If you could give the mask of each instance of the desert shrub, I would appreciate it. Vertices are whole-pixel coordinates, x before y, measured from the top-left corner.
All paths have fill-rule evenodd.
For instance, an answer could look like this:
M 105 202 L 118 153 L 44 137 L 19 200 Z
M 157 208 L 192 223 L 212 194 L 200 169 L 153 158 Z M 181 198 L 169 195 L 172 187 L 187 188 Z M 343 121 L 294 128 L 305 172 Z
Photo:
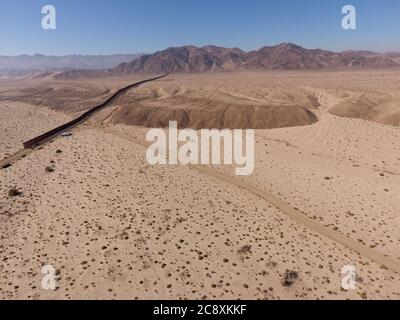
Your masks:
M 45 169 L 45 171 L 51 173 L 49 172 L 54 172 L 54 168 L 50 166 L 47 166 Z
M 251 245 L 245 245 L 241 247 L 238 251 L 239 254 L 247 254 L 251 252 Z
M 10 197 L 14 197 L 22 195 L 22 194 L 18 189 L 14 188 L 10 189 L 8 192 L 8 196 Z
M 289 270 L 286 270 L 286 271 L 283 278 L 282 285 L 285 287 L 289 287 L 293 285 L 293 284 L 298 278 L 299 277 L 298 272 Z

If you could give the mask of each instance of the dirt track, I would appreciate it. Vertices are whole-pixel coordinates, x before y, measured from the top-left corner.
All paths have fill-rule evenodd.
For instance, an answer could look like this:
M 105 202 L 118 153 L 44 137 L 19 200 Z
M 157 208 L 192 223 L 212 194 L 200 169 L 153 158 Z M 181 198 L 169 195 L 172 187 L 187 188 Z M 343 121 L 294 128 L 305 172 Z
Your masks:
M 292 219 L 308 228 L 310 230 L 328 238 L 378 263 L 383 266 L 400 274 L 400 264 L 394 260 L 373 250 L 362 244 L 340 233 L 328 228 L 312 219 L 308 218 L 305 214 L 300 212 L 283 201 L 270 192 L 261 189 L 245 181 L 228 175 L 213 169 L 204 166 L 196 165 L 189 165 L 190 168 L 202 174 L 212 178 L 220 180 L 245 190 L 254 194 L 265 200 L 269 203 L 273 205 L 286 215 Z M 100 126 L 97 126 L 98 129 L 118 136 L 145 147 L 149 146 L 146 143 L 136 138 L 131 137 L 120 132 L 106 127 L 102 121 Z M 103 121 L 112 113 L 116 110 L 113 110 Z

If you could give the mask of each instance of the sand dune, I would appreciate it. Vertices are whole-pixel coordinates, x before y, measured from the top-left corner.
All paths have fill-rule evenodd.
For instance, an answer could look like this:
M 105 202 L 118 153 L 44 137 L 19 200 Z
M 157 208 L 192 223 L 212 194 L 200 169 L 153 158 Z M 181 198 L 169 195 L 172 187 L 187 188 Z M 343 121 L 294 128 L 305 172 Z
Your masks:
M 380 92 L 370 92 L 364 93 L 353 93 L 347 98 L 341 100 L 336 104 L 330 108 L 330 112 L 335 115 L 344 117 L 364 119 L 364 120 L 375 121 L 384 124 L 396 126 L 400 126 L 400 98 Z
M 220 129 L 224 128 L 237 129 L 251 128 L 258 129 L 287 127 L 309 125 L 317 121 L 315 114 L 311 111 L 319 106 L 312 96 L 300 90 L 272 90 L 264 100 L 257 100 L 248 96 L 201 88 L 183 89 L 179 87 L 168 87 L 162 86 L 156 89 L 149 87 L 135 92 L 134 102 L 131 102 L 129 94 L 118 103 L 123 104 L 112 116 L 112 122 L 130 125 L 139 125 L 147 127 L 168 127 L 169 121 L 177 120 L 180 128 L 192 128 L 196 129 L 215 128 Z

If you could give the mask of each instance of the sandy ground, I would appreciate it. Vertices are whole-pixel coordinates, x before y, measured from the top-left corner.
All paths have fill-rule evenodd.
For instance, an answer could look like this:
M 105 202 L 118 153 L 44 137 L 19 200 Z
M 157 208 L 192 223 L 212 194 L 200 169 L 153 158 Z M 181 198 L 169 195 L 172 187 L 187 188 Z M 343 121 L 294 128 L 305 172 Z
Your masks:
M 71 138 L 60 138 L 23 158 L 11 167 L 0 171 L 0 296 L 4 299 L 89 299 L 93 298 L 142 299 L 238 299 L 400 299 L 400 274 L 332 239 L 290 217 L 289 213 L 251 191 L 187 166 L 149 166 L 145 159 L 144 136 L 148 129 L 114 123 L 111 112 L 135 103 L 124 98 L 119 106 L 105 110 L 88 124 L 76 129 Z M 349 93 L 372 90 L 393 95 L 400 89 L 399 73 L 386 71 L 348 72 L 194 75 L 170 76 L 170 80 L 151 84 L 136 90 L 167 90 L 173 86 L 192 90 L 227 90 L 239 98 L 262 100 L 268 92 L 305 90 L 317 99 L 319 106 L 314 112 L 319 120 L 314 125 L 256 131 L 256 162 L 254 175 L 243 178 L 234 177 L 232 167 L 217 166 L 208 168 L 249 184 L 279 199 L 320 226 L 325 227 L 393 260 L 400 264 L 400 152 L 398 127 L 332 115 L 329 108 Z M 71 118 L 71 108 L 66 114 L 19 102 L 2 101 L 0 105 L 1 155 L 17 151 L 22 140 Z M 52 265 L 58 271 L 57 291 L 42 290 L 42 265 Z M 346 291 L 341 288 L 341 268 L 352 264 L 357 270 L 357 289 Z M 286 271 L 292 271 L 296 274 L 291 285 L 284 284 Z M 10 198 L 7 193 L 10 188 L 17 188 L 23 195 Z M 45 171 L 49 165 L 54 172 Z
M 0 150 L 1 158 L 5 157 L 21 149 L 23 142 L 53 128 L 58 126 L 72 119 L 70 116 L 55 112 L 46 108 L 38 108 L 34 106 L 18 102 L 2 102 L 0 114 L 1 116 L 1 139 Z

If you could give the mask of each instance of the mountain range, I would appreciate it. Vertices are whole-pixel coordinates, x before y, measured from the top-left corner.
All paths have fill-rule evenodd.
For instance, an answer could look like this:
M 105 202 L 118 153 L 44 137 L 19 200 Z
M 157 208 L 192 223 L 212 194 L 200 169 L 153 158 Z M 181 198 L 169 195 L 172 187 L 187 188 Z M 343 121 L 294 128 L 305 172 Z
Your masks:
M 292 43 L 282 43 L 275 46 L 265 46 L 258 50 L 247 52 L 237 48 L 228 48 L 213 46 L 198 47 L 194 46 L 173 47 L 151 54 L 143 55 L 130 62 L 121 63 L 117 67 L 105 70 L 76 70 L 63 73 L 56 76 L 58 78 L 73 78 L 98 76 L 134 74 L 151 74 L 197 72 L 236 71 L 283 70 L 315 70 L 327 68 L 375 68 L 400 67 L 400 53 L 390 53 L 384 54 L 367 51 L 353 51 L 335 52 L 319 49 L 307 49 Z
M 15 61 L 21 61 L 19 67 L 30 68 L 34 67 L 38 70 L 64 69 L 65 72 L 58 72 L 54 77 L 60 79 L 66 79 L 88 77 L 114 76 L 132 74 L 150 74 L 200 72 L 243 71 L 284 70 L 307 70 L 357 68 L 385 68 L 400 67 L 400 53 L 378 53 L 370 51 L 351 51 L 336 52 L 319 49 L 307 49 L 292 43 L 282 43 L 274 46 L 265 46 L 258 50 L 247 52 L 237 48 L 226 48 L 209 45 L 202 47 L 190 46 L 173 47 L 151 54 L 100 56 L 81 56 L 47 57 L 39 55 L 29 57 L 25 56 L 15 57 Z M 7 59 L 0 56 L 0 70 L 8 65 Z
M 400 66 L 400 64 L 389 56 L 385 55 L 353 51 L 337 53 L 319 49 L 306 49 L 300 46 L 290 43 L 284 43 L 276 46 L 266 46 L 258 50 L 249 52 L 245 52 L 237 48 L 230 49 L 212 46 L 201 47 L 187 46 L 175 48 L 169 48 L 163 51 L 157 52 L 151 55 L 145 55 L 129 63 L 124 63 L 112 70 L 117 73 L 168 73 L 191 72 L 218 71 L 247 70 L 290 70 L 313 69 L 348 67 L 389 67 Z

